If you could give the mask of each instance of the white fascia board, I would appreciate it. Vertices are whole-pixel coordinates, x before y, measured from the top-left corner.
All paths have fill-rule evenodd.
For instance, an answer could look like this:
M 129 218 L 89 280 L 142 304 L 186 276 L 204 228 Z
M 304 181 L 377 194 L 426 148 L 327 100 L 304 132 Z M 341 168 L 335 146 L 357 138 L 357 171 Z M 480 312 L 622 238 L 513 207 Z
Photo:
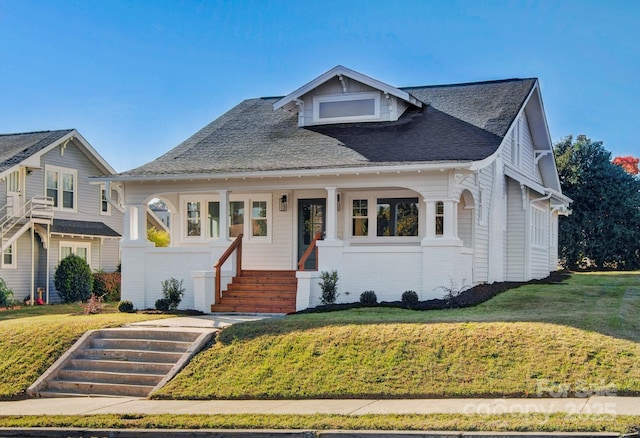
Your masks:
M 89 143 L 77 130 L 73 130 L 74 137 L 78 139 L 88 154 L 90 159 L 99 167 L 101 167 L 104 172 L 110 174 L 115 174 L 116 172 L 108 163 Z
M 504 171 L 505 175 L 526 186 L 534 190 L 539 193 L 544 195 L 548 193 L 550 189 L 543 186 L 524 175 L 520 173 L 509 165 L 508 163 L 504 163 Z
M 422 107 L 422 102 L 415 98 L 409 93 L 372 78 L 340 65 L 338 65 L 315 79 L 282 98 L 273 104 L 274 111 L 281 108 L 294 101 L 303 95 L 316 88 L 336 76 L 341 75 L 345 76 L 388 94 L 395 96 L 417 107 Z
M 90 178 L 94 181 L 100 182 L 111 181 L 178 181 L 201 180 L 219 180 L 265 178 L 282 178 L 312 176 L 333 176 L 367 174 L 386 174 L 425 171 L 468 170 L 472 171 L 476 162 L 470 161 L 463 162 L 451 162 L 429 163 L 410 165 L 381 166 L 369 167 L 308 169 L 291 171 L 284 170 L 280 171 L 246 172 L 220 174 L 166 175 L 138 176 L 120 176 L 116 175 Z

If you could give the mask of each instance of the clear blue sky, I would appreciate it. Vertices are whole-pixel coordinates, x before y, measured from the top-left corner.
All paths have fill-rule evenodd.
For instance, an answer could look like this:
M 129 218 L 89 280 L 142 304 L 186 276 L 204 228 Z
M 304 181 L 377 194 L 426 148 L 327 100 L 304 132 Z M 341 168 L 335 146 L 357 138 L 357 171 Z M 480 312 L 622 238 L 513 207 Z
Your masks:
M 539 77 L 552 138 L 555 142 L 569 134 L 583 134 L 600 141 L 615 155 L 640 155 L 638 132 L 640 113 L 640 1 L 524 1 L 376 1 L 323 0 L 241 1 L 0 0 L 0 133 L 76 128 L 120 172 L 155 159 L 245 98 L 285 95 L 339 63 L 395 86 L 427 85 L 523 77 Z

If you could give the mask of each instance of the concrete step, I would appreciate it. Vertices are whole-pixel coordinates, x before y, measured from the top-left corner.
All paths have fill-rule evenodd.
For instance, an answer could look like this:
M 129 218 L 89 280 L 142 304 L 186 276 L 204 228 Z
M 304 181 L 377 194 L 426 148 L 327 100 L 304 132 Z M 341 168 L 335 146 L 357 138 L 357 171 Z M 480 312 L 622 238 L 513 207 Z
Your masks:
M 172 341 L 149 339 L 104 338 L 103 337 L 92 339 L 91 344 L 92 348 L 97 349 L 113 349 L 134 350 L 138 350 L 160 352 L 177 352 L 181 353 L 186 351 L 193 342 Z
M 165 374 L 133 373 L 123 373 L 107 371 L 90 370 L 62 369 L 56 378 L 60 381 L 93 382 L 98 383 L 126 384 L 154 386 L 161 381 Z
M 28 394 L 46 397 L 57 397 L 75 395 L 145 397 L 165 383 L 183 367 L 194 354 L 207 344 L 215 330 L 207 329 L 133 329 L 107 329 L 88 332 L 33 385 L 28 390 Z
M 174 363 L 182 357 L 183 353 L 179 352 L 168 352 L 146 351 L 135 350 L 115 349 L 83 348 L 82 350 L 78 351 L 75 357 L 83 359 L 114 360 L 141 362 Z
M 161 374 L 165 375 L 170 371 L 173 366 L 173 362 L 165 363 L 145 362 L 110 360 L 71 359 L 68 365 L 68 369 L 86 370 L 105 371 L 105 370 L 113 372 L 128 373 L 143 372 L 153 374 Z
M 154 389 L 155 385 L 144 385 L 120 384 L 91 382 L 75 381 L 67 381 L 53 380 L 48 383 L 47 388 L 48 391 L 62 393 L 73 393 L 85 395 L 98 396 L 102 395 L 113 396 L 145 397 Z

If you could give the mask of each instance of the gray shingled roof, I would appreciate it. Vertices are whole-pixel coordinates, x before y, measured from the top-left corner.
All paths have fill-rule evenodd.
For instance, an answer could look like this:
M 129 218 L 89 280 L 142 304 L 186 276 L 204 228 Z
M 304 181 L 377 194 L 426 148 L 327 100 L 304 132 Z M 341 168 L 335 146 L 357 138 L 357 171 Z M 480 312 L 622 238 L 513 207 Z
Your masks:
M 220 174 L 224 173 L 398 165 L 450 161 L 472 161 L 484 159 L 496 150 L 536 82 L 536 79 L 512 79 L 500 81 L 451 85 L 402 88 L 426 104 L 421 109 L 415 108 L 408 110 L 395 122 L 337 124 L 300 128 L 297 123 L 297 115 L 282 109 L 274 111 L 272 106 L 279 98 L 261 98 L 245 100 L 176 147 L 152 162 L 118 175 L 124 177 L 148 177 L 170 175 Z
M 4 171 L 19 163 L 34 154 L 45 148 L 52 143 L 66 135 L 73 130 L 68 128 L 67 130 L 47 131 L 10 134 L 0 134 L 0 172 Z
M 74 220 L 54 219 L 51 228 L 50 233 L 76 235 L 81 235 L 101 237 L 120 237 L 120 234 L 102 222 L 84 221 Z

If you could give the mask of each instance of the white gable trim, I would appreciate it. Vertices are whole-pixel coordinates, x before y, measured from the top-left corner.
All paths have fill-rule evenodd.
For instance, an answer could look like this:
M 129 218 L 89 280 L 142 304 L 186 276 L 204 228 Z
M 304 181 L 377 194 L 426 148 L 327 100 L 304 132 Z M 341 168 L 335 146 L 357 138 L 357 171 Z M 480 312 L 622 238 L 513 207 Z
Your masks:
M 104 159 L 87 141 L 78 131 L 74 129 L 70 132 L 59 139 L 53 142 L 41 150 L 28 157 L 5 171 L 0 173 L 0 179 L 4 178 L 10 173 L 14 171 L 19 167 L 29 167 L 38 168 L 42 167 L 40 161 L 41 156 L 45 154 L 59 146 L 64 148 L 71 141 L 75 139 L 81 145 L 80 150 L 100 169 L 107 175 L 117 173 Z
M 422 102 L 417 99 L 410 94 L 404 91 L 340 65 L 338 65 L 315 79 L 274 103 L 273 106 L 274 110 L 281 108 L 297 111 L 298 107 L 295 101 L 305 94 L 321 85 L 336 76 L 340 77 L 345 76 L 379 90 L 386 94 L 392 95 L 418 107 L 422 107 Z

